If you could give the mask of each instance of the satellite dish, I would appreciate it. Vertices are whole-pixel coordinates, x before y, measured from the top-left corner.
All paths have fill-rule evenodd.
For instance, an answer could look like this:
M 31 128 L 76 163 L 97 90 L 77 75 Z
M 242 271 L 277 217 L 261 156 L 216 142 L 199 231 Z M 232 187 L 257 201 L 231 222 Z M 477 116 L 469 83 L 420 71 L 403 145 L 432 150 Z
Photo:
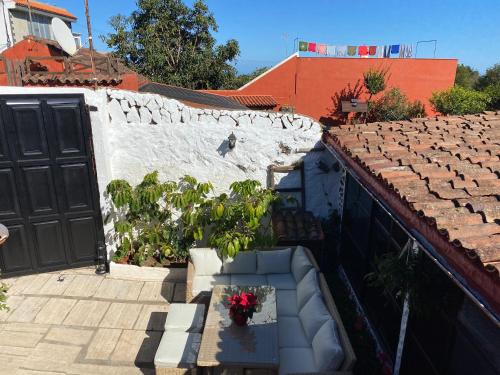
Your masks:
M 52 18 L 51 24 L 53 33 L 56 40 L 64 51 L 70 55 L 74 55 L 77 51 L 76 44 L 72 33 L 68 26 L 59 18 L 55 17 L 56 18 Z

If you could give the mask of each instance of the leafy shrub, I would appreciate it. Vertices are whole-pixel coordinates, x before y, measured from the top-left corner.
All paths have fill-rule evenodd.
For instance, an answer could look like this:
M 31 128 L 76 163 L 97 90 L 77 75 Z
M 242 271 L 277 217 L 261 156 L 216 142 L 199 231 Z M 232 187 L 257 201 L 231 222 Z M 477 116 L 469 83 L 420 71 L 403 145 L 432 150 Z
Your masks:
M 490 97 L 491 101 L 489 105 L 490 110 L 491 109 L 500 109 L 500 83 L 499 83 L 492 85 L 488 86 L 484 89 L 484 93 L 486 94 Z
M 272 245 L 274 241 L 270 224 L 269 216 L 271 205 L 278 200 L 276 193 L 269 189 L 262 188 L 258 181 L 250 180 L 235 182 L 230 186 L 230 194 L 214 195 L 212 183 L 200 183 L 193 177 L 185 176 L 177 183 L 169 181 L 162 184 L 158 179 L 158 171 L 146 175 L 141 183 L 134 188 L 125 180 L 112 180 L 107 187 L 107 191 L 116 210 L 118 218 L 113 222 L 119 244 L 113 257 L 114 261 L 125 261 L 135 264 L 164 264 L 170 260 L 184 261 L 188 256 L 188 251 L 196 241 L 208 240 L 209 245 L 220 249 L 223 256 L 232 258 L 240 251 Z
M 412 118 L 426 116 L 424 105 L 419 101 L 412 102 L 397 88 L 393 88 L 388 91 L 380 98 L 370 103 L 367 116 L 368 122 L 381 121 L 387 121 L 408 120 Z
M 436 111 L 446 115 L 459 115 L 479 113 L 486 110 L 491 100 L 487 94 L 473 90 L 467 89 L 457 86 L 450 89 L 433 93 L 430 101 Z
M 370 95 L 370 100 L 372 96 L 377 94 L 385 90 L 386 86 L 386 77 L 389 69 L 384 70 L 382 69 L 371 69 L 363 73 L 364 79 L 364 85 Z
M 260 182 L 253 180 L 247 180 L 232 183 L 230 187 L 230 195 L 222 194 L 206 202 L 207 211 L 209 218 L 205 223 L 210 222 L 208 242 L 210 246 L 218 248 L 223 256 L 233 258 L 239 251 L 274 245 L 274 240 L 269 215 L 272 204 L 278 200 L 276 193 L 270 189 L 262 188 Z
M 133 189 L 126 180 L 112 180 L 107 187 L 107 192 L 118 212 L 119 217 L 114 223 L 115 231 L 119 240 L 119 244 L 114 255 L 114 260 L 127 260 L 132 263 L 142 265 L 145 261 L 163 263 L 167 260 L 181 261 L 186 259 L 190 248 L 196 239 L 202 239 L 202 228 L 193 224 L 197 222 L 196 213 L 196 208 L 202 205 L 213 185 L 206 183 L 198 183 L 194 178 L 186 176 L 177 184 L 173 182 L 160 183 L 158 179 L 158 171 L 146 175 L 141 183 Z
M 6 302 L 7 298 L 6 294 L 8 290 L 8 288 L 6 284 L 2 283 L 0 283 L 0 311 L 4 310 L 8 310 L 8 308 Z

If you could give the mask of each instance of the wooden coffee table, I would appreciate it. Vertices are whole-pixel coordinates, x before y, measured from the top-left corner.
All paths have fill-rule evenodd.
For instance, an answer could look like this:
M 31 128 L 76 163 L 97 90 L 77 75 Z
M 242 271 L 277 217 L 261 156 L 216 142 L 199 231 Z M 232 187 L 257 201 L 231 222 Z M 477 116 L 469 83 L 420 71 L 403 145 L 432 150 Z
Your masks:
M 275 289 L 269 286 L 247 287 L 240 287 L 232 285 L 216 285 L 213 289 L 197 362 L 199 367 L 211 368 L 240 370 L 249 369 L 262 369 L 277 370 L 279 366 L 278 332 Z M 241 291 L 252 291 L 257 297 L 259 305 L 248 325 L 243 327 L 235 325 L 229 317 L 229 311 L 227 307 L 227 297 Z

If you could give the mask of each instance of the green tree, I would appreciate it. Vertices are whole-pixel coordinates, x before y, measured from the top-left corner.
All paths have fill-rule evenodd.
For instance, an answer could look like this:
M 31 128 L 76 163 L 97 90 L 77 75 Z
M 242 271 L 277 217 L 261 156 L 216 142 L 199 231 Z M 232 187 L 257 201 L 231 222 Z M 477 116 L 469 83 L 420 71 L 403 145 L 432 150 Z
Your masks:
M 195 89 L 215 89 L 223 87 L 234 80 L 237 70 L 230 64 L 239 54 L 239 46 L 237 41 L 233 39 L 222 45 L 217 45 L 212 34 L 218 30 L 216 20 L 203 0 L 196 0 L 191 8 L 185 5 L 182 0 L 137 0 L 138 9 L 129 16 L 118 15 L 111 17 L 109 23 L 114 31 L 100 38 L 112 49 L 113 54 L 122 59 L 129 67 L 155 81 Z
M 231 81 L 230 81 L 222 87 L 220 88 L 227 89 L 237 89 L 243 86 L 255 78 L 259 76 L 268 70 L 269 70 L 269 67 L 261 67 L 256 69 L 252 72 L 248 74 L 241 74 L 237 76 Z
M 463 64 L 459 64 L 456 70 L 455 85 L 463 87 L 468 89 L 472 89 L 475 87 L 480 76 L 479 72 L 475 70 L 469 66 Z
M 381 92 L 385 90 L 386 86 L 386 77 L 389 69 L 383 70 L 385 69 L 371 69 L 363 74 L 364 80 L 364 84 L 369 94 L 368 102 L 370 102 L 372 96 L 376 95 Z
M 447 90 L 435 92 L 432 95 L 430 102 L 436 111 L 446 115 L 459 115 L 479 113 L 487 109 L 491 99 L 489 95 L 485 93 L 464 88 L 459 86 L 455 86 Z
M 484 91 L 490 98 L 491 100 L 489 107 L 490 109 L 494 109 L 499 110 L 500 108 L 500 83 L 490 85 L 485 88 Z
M 477 86 L 478 89 L 483 90 L 487 87 L 493 85 L 500 84 L 500 63 L 498 63 L 487 69 L 484 75 L 483 75 L 478 79 Z

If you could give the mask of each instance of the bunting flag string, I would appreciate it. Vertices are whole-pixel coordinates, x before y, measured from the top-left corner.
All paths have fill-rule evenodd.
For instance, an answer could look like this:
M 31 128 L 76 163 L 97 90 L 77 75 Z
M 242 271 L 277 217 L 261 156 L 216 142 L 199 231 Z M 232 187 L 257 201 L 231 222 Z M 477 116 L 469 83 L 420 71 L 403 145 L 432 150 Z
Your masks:
M 409 44 L 374 45 L 362 45 L 358 46 L 350 45 L 330 45 L 319 43 L 303 41 L 298 41 L 298 52 L 309 52 L 316 53 L 320 55 L 336 57 L 350 57 L 373 58 L 413 58 L 413 45 Z

